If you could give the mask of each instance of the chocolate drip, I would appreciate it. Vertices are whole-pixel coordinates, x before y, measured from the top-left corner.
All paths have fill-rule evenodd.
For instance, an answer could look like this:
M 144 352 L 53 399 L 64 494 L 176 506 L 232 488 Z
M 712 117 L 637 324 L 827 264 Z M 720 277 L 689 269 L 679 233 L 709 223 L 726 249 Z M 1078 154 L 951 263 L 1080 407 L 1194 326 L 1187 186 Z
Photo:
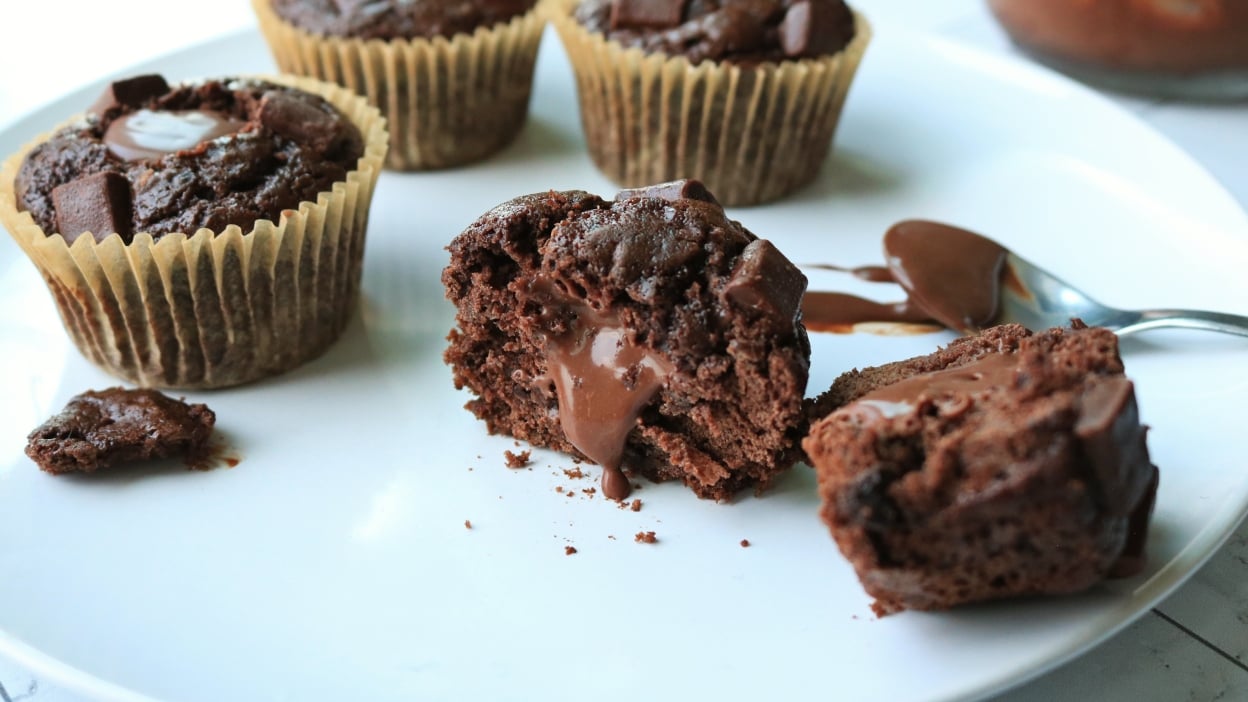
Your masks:
M 803 322 L 808 330 L 818 332 L 851 333 L 855 324 L 869 322 L 934 324 L 930 315 L 913 305 L 910 300 L 894 303 L 880 303 L 848 294 L 829 292 L 806 292 L 802 302 Z
M 548 365 L 548 376 L 555 384 L 561 426 L 569 442 L 588 458 L 603 466 L 602 489 L 607 498 L 621 500 L 631 493 L 631 485 L 621 469 L 626 441 L 645 407 L 649 405 L 662 387 L 671 369 L 666 360 L 638 343 L 618 321 L 562 294 L 552 282 L 539 275 L 532 289 L 550 299 L 549 306 L 561 310 L 559 316 L 573 319 L 565 332 L 547 337 L 545 354 Z

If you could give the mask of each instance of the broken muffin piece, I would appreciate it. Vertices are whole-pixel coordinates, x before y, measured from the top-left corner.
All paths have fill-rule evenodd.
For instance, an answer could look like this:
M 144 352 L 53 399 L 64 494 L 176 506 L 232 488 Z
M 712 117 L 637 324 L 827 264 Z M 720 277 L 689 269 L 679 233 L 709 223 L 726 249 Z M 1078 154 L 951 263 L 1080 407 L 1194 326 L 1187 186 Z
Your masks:
M 215 423 L 215 413 L 203 404 L 188 404 L 149 389 L 126 389 L 118 387 L 99 391 L 88 391 L 73 397 L 62 411 L 29 433 L 26 453 L 44 471 L 54 474 L 81 472 L 89 473 L 116 465 L 159 458 L 180 457 L 193 461 L 204 455 Z
M 467 406 L 491 430 L 603 464 L 603 492 L 614 500 L 627 496 L 630 486 L 622 467 L 657 481 L 681 480 L 703 498 L 726 499 L 746 486 L 763 487 L 800 457 L 798 442 L 805 429 L 803 399 L 809 367 L 809 341 L 798 317 L 806 279 L 777 249 L 728 218 L 714 197 L 695 180 L 620 192 L 613 202 L 579 191 L 539 193 L 510 200 L 482 216 L 450 244 L 451 262 L 442 275 L 448 298 L 457 305 L 457 328 L 450 333 L 445 359 L 453 368 L 455 385 L 477 395 Z
M 1131 381 L 1125 377 L 1114 333 L 1077 322 L 1072 327 L 1033 334 L 1019 325 L 999 326 L 960 340 L 933 354 L 845 374 L 834 383 L 826 403 L 841 407 L 813 425 L 803 444 L 817 473 L 825 521 L 881 615 L 907 609 L 934 610 L 976 601 L 1026 595 L 1070 593 L 1083 590 L 1109 576 L 1131 575 L 1141 569 L 1144 544 L 1159 474 L 1150 461 Z

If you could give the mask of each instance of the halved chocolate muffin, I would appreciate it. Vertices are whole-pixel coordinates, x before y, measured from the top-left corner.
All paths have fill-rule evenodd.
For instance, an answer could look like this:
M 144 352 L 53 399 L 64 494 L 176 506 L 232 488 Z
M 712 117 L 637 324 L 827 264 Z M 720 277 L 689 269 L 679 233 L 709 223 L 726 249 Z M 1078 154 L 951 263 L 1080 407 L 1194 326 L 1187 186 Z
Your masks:
M 1072 327 L 1033 334 L 1016 325 L 994 327 L 977 336 L 964 338 L 933 354 L 842 375 L 823 401 L 841 408 L 813 424 L 803 444 L 817 472 L 825 522 L 882 615 L 906 609 L 943 609 L 969 602 L 1025 595 L 1068 593 L 1083 590 L 1109 576 L 1134 574 L 1143 566 L 1143 548 L 1159 475 L 1150 460 L 1131 382 L 1125 377 L 1114 333 L 1076 323 Z
M 724 500 L 747 486 L 763 487 L 801 456 L 797 443 L 804 431 L 803 399 L 809 366 L 809 342 L 799 319 L 799 304 L 807 280 L 779 251 L 727 217 L 715 198 L 694 180 L 620 192 L 612 202 L 581 191 L 539 193 L 510 200 L 485 214 L 453 240 L 443 282 L 459 313 L 445 358 L 453 366 L 455 383 L 477 395 L 468 406 L 490 429 L 604 464 L 604 488 L 610 498 L 622 499 L 630 486 L 618 470 L 629 469 L 654 480 L 682 480 L 700 496 Z

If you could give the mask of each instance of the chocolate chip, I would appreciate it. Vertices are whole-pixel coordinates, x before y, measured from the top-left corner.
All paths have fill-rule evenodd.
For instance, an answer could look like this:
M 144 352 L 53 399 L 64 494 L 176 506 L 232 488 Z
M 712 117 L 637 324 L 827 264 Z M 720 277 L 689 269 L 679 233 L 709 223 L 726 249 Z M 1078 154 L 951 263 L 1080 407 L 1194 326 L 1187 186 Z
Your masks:
M 113 233 L 119 233 L 128 244 L 132 236 L 132 202 L 130 184 L 126 178 L 116 172 L 102 172 L 72 180 L 53 189 L 52 196 L 58 230 L 68 243 L 72 244 L 82 233 L 91 232 L 99 242 Z
M 684 179 L 640 188 L 623 190 L 616 194 L 615 199 L 620 200 L 635 198 L 646 198 L 659 199 L 671 202 L 686 199 L 701 201 L 719 205 L 718 201 L 700 181 L 695 179 Z
M 101 116 L 108 110 L 115 107 L 139 107 L 149 100 L 169 92 L 169 87 L 165 79 L 160 74 L 146 74 L 111 83 L 88 112 L 97 116 Z
M 611 4 L 610 24 L 612 30 L 632 28 L 672 28 L 681 23 L 688 0 L 613 0 Z
M 262 126 L 279 135 L 310 146 L 316 149 L 325 150 L 334 138 L 334 117 L 315 106 L 287 93 L 271 92 L 262 97 L 257 118 Z
M 792 57 L 821 55 L 834 53 L 848 41 L 847 32 L 852 34 L 853 18 L 841 4 L 820 0 L 802 0 L 790 6 L 779 28 L 781 46 L 786 56 Z
M 759 239 L 752 242 L 746 247 L 722 294 L 725 299 L 740 308 L 757 312 L 777 335 L 793 334 L 794 321 L 807 285 L 807 279 L 785 256 L 768 241 Z
M 65 238 L 66 244 L 73 244 L 77 237 L 90 231 L 97 241 L 104 241 L 106 237 L 115 232 L 128 242 L 132 234 L 130 184 L 123 176 L 110 170 L 67 182 L 52 189 L 52 206 L 56 211 L 56 228 Z

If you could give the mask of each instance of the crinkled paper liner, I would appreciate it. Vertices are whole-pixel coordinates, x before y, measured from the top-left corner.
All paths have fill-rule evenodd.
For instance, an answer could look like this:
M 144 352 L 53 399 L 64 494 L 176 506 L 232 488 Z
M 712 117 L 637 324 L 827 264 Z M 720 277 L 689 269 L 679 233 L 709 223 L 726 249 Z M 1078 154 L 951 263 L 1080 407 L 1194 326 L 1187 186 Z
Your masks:
M 512 142 L 527 118 L 534 67 L 546 17 L 537 7 L 505 24 L 479 28 L 471 35 L 387 41 L 318 36 L 304 31 L 282 20 L 272 9 L 271 0 L 252 0 L 261 30 L 281 71 L 337 83 L 367 97 L 389 119 L 391 144 L 386 167 L 399 170 L 426 170 L 447 168 L 483 159 Z
M 289 370 L 321 354 L 341 334 L 357 303 L 370 199 L 384 160 L 388 137 L 379 112 L 349 90 L 308 79 L 263 76 L 258 79 L 289 85 L 325 97 L 359 127 L 365 139 L 365 152 L 355 169 L 316 200 L 284 212 L 279 224 L 261 220 L 247 233 L 234 224 L 219 233 L 204 228 L 191 235 L 170 233 L 156 240 L 148 233 L 137 234 L 129 246 L 115 234 L 98 243 L 92 235 L 79 236 L 70 247 L 60 234 L 46 235 L 27 212 L 17 210 L 14 179 L 27 152 L 50 135 L 41 136 L 0 165 L 0 221 L 40 271 L 60 311 L 66 329 L 81 352 L 103 370 L 141 386 L 206 389 L 237 385 Z
M 833 56 L 743 67 L 709 61 L 694 65 L 684 57 L 643 53 L 639 48 L 627 49 L 580 25 L 572 14 L 576 3 L 565 1 L 550 11 L 576 75 L 582 122 L 593 161 L 602 172 L 623 187 L 637 187 L 684 178 L 700 178 L 724 205 L 750 205 L 775 200 L 814 180 L 828 154 L 844 102 L 871 35 L 870 24 L 856 12 L 856 34 L 850 44 Z

